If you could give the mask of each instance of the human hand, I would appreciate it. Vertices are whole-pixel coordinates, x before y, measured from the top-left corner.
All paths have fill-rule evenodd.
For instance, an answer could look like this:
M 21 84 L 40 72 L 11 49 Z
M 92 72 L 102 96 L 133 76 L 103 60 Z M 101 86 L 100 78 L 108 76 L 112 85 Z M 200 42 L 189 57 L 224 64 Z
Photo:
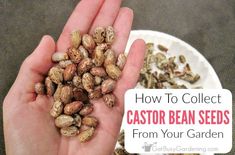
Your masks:
M 6 97 L 3 105 L 4 131 L 6 150 L 7 155 L 30 155 L 34 154 L 47 155 L 45 154 L 54 155 L 94 155 L 109 155 L 113 152 L 121 124 L 124 111 L 123 106 L 124 93 L 128 89 L 134 87 L 138 79 L 139 73 L 143 63 L 145 44 L 141 39 L 134 42 L 129 52 L 126 64 L 121 77 L 118 82 L 114 92 L 118 101 L 115 107 L 111 109 L 105 106 L 102 100 L 92 101 L 94 104 L 94 111 L 92 115 L 98 118 L 100 123 L 97 129 L 93 139 L 83 144 L 80 143 L 77 137 L 70 138 L 61 136 L 54 125 L 54 119 L 48 114 L 53 102 L 53 98 L 40 95 L 36 96 L 34 89 L 35 83 L 42 81 L 49 69 L 53 64 L 51 60 L 52 54 L 56 51 L 64 52 L 70 45 L 70 35 L 73 30 L 79 29 L 83 33 L 91 33 L 95 27 L 113 25 L 116 32 L 116 39 L 112 46 L 112 48 L 117 54 L 124 51 L 131 28 L 133 17 L 133 13 L 131 9 L 127 8 L 120 8 L 121 0 L 82 0 L 77 6 L 68 20 L 56 44 L 50 36 L 44 36 L 37 47 L 31 55 L 26 58 L 21 67 L 17 78 Z

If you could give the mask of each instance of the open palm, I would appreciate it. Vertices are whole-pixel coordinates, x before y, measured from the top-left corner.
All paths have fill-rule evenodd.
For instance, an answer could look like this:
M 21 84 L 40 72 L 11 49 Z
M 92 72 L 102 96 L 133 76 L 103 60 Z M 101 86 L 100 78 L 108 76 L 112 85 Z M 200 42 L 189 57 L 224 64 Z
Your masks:
M 48 114 L 53 102 L 53 98 L 41 95 L 36 96 L 34 89 L 34 84 L 40 81 L 42 81 L 49 69 L 53 64 L 51 61 L 51 56 L 55 51 L 64 52 L 70 45 L 70 35 L 73 30 L 79 29 L 83 33 L 91 33 L 95 27 L 113 25 L 116 32 L 116 40 L 111 48 L 117 53 L 123 52 L 125 48 L 131 28 L 133 17 L 132 9 L 126 8 L 120 8 L 121 0 L 82 0 L 77 6 L 67 22 L 56 44 L 50 36 L 44 36 L 36 49 L 23 63 L 16 80 L 5 99 L 3 107 L 4 125 L 4 131 L 6 147 L 6 151 L 8 155 L 28 155 L 37 154 L 44 155 L 48 154 L 52 155 L 56 154 L 63 155 L 110 155 L 114 148 L 122 121 L 123 113 L 123 104 L 124 94 L 126 90 L 135 86 L 143 61 L 145 46 L 144 42 L 140 40 L 135 41 L 130 50 L 124 70 L 121 77 L 118 82 L 114 93 L 117 97 L 117 105 L 111 109 L 105 106 L 102 100 L 92 101 L 94 104 L 94 111 L 91 115 L 96 116 L 100 123 L 96 131 L 93 139 L 86 143 L 81 144 L 76 136 L 71 138 L 61 136 L 54 125 L 54 119 Z

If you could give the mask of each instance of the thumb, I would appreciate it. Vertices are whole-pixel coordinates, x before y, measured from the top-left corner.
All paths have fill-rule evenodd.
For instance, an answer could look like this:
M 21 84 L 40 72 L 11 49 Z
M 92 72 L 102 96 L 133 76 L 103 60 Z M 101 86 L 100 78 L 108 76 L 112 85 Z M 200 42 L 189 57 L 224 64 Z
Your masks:
M 39 44 L 32 54 L 31 54 L 26 58 L 21 66 L 20 70 L 16 79 L 10 91 L 8 93 L 13 92 L 12 94 L 19 94 L 19 93 L 23 95 L 28 94 L 34 95 L 34 87 L 35 83 L 40 81 L 42 80 L 44 75 L 47 73 L 49 69 L 53 64 L 51 60 L 52 55 L 55 51 L 55 44 L 54 40 L 51 36 L 47 35 L 44 35 Z

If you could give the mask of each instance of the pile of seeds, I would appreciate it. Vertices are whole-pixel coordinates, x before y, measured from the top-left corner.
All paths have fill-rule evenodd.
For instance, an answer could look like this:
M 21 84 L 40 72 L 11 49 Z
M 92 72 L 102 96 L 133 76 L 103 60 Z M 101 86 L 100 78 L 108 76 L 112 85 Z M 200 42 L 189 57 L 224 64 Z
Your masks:
M 186 61 L 186 59 L 184 55 L 179 55 L 178 60 L 181 65 L 183 65 L 183 69 L 181 70 L 180 71 L 179 66 L 176 61 L 176 56 L 167 58 L 167 54 L 168 48 L 162 45 L 157 45 L 158 49 L 162 52 L 156 52 L 158 53 L 154 54 L 154 44 L 152 43 L 147 43 L 146 46 L 146 52 L 143 69 L 142 68 L 139 80 L 140 85 L 146 88 L 153 89 L 188 89 L 185 85 L 177 83 L 175 79 L 180 79 L 190 84 L 194 84 L 195 83 L 200 79 L 200 75 L 193 73 L 190 66 Z M 200 155 L 198 154 L 168 154 L 171 155 Z M 157 69 L 157 71 L 153 71 L 152 67 L 154 67 L 151 65 L 155 65 Z M 129 155 L 127 154 L 123 154 L 120 153 L 115 155 Z M 200 87 L 193 87 L 196 88 L 202 88 Z
M 119 78 L 126 61 L 126 57 L 123 53 L 116 57 L 115 52 L 110 48 L 115 38 L 115 33 L 113 27 L 110 26 L 106 27 L 97 27 L 94 31 L 93 35 L 86 34 L 82 35 L 79 30 L 72 32 L 71 37 L 71 41 L 72 47 L 68 48 L 67 52 L 56 52 L 52 57 L 52 61 L 57 64 L 49 70 L 48 75 L 45 79 L 44 83 L 37 83 L 35 86 L 35 92 L 41 95 L 46 94 L 49 96 L 53 96 L 54 102 L 50 112 L 51 116 L 55 118 L 55 125 L 60 129 L 60 133 L 64 136 L 74 136 L 78 135 L 80 142 L 85 142 L 92 138 L 93 135 L 98 124 L 99 124 L 97 118 L 89 115 L 93 110 L 93 106 L 90 102 L 90 100 L 103 98 L 105 104 L 110 108 L 115 105 L 115 95 L 111 92 L 115 89 L 116 82 Z
M 165 89 L 169 88 L 174 89 L 187 89 L 187 86 L 180 84 L 176 82 L 176 79 L 180 79 L 191 84 L 195 83 L 200 79 L 200 75 L 198 74 L 193 73 L 190 66 L 186 61 L 186 59 L 184 55 L 180 55 L 178 58 L 179 63 L 184 66 L 182 70 L 179 70 L 179 66 L 176 61 L 176 56 L 170 57 L 166 56 L 168 49 L 162 45 L 158 45 L 158 49 L 162 52 L 156 52 L 158 53 L 154 54 L 154 44 L 152 43 L 147 43 L 146 46 L 147 46 L 144 64 L 143 68 L 142 68 L 139 80 L 140 85 L 141 85 L 146 88 L 155 89 Z M 152 66 L 153 65 L 155 65 L 158 70 L 157 71 L 153 71 Z M 197 88 L 201 88 L 199 87 L 194 87 Z
M 140 155 L 135 153 L 134 154 L 128 153 L 125 149 L 124 136 L 125 138 L 124 130 L 122 130 L 119 135 L 118 140 L 118 144 L 119 142 L 120 147 L 115 148 L 113 155 Z

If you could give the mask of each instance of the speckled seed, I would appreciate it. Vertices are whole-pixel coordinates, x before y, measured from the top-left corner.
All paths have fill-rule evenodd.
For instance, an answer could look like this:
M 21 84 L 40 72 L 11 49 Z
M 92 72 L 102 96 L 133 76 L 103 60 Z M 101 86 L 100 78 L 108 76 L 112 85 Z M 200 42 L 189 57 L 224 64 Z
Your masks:
M 81 127 L 82 120 L 80 115 L 79 114 L 75 114 L 74 121 L 75 119 L 75 124 L 77 127 Z
M 78 136 L 79 141 L 82 143 L 89 141 L 91 139 L 95 132 L 95 129 L 93 128 L 88 128 L 88 129 L 81 132 L 80 133 Z
M 69 58 L 70 58 L 72 62 L 77 63 L 79 63 L 82 59 L 82 57 L 79 51 L 80 50 L 78 50 L 74 48 L 69 48 L 67 54 L 68 52 Z
M 71 126 L 69 127 L 61 128 L 60 131 L 61 135 L 71 137 L 72 136 L 76 136 L 79 132 L 78 128 L 75 126 Z
M 113 27 L 109 26 L 107 27 L 106 27 L 105 31 L 106 35 L 105 42 L 111 44 L 112 44 L 115 38 L 115 32 Z
M 59 84 L 59 83 L 63 82 L 63 69 L 56 67 L 52 67 L 49 71 L 48 75 L 53 82 L 57 84 Z
M 75 87 L 80 88 L 82 83 L 82 80 L 80 76 L 74 76 L 72 82 Z
M 71 103 L 65 105 L 64 109 L 64 113 L 68 115 L 71 115 L 77 112 L 82 108 L 83 104 L 81 101 L 75 101 Z
M 55 120 L 55 125 L 60 128 L 68 127 L 72 125 L 73 123 L 74 125 L 74 120 L 72 116 L 70 116 L 62 114 L 63 115 L 58 116 Z
M 186 59 L 184 55 L 180 55 L 179 58 L 180 62 L 184 64 L 186 61 Z
M 79 48 L 78 48 L 83 58 L 88 58 L 89 55 L 87 50 L 81 45 L 80 44 Z
M 93 127 L 97 127 L 98 123 L 98 121 L 95 117 L 91 116 L 85 116 L 82 120 L 82 124 L 88 126 Z
M 72 80 L 76 72 L 77 68 L 75 64 L 70 64 L 72 65 L 68 65 L 65 69 L 63 73 L 64 79 L 65 81 L 69 81 Z
M 89 114 L 93 111 L 93 104 L 85 104 L 81 110 L 80 109 L 79 113 L 81 116 L 85 116 Z
M 94 41 L 97 43 L 102 43 L 105 39 L 105 28 L 103 27 L 96 27 L 93 34 Z
M 60 96 L 61 96 L 61 92 L 63 85 L 61 83 L 57 85 L 57 88 L 53 96 L 55 102 L 56 101 L 61 101 Z
M 121 75 L 121 70 L 115 65 L 111 64 L 106 66 L 106 71 L 110 78 L 111 77 L 113 79 L 118 80 L 118 79 Z
M 43 83 L 39 82 L 35 84 L 35 91 L 36 93 L 41 95 L 45 94 L 45 85 Z
M 155 54 L 156 63 L 159 64 L 167 59 L 166 56 L 162 53 L 159 52 Z
M 96 47 L 92 54 L 92 62 L 97 66 L 101 66 L 103 63 L 105 59 L 105 57 L 103 51 Z
M 53 104 L 53 105 L 50 111 L 50 115 L 55 118 L 57 117 L 62 113 L 63 109 L 63 103 L 59 101 L 55 101 Z
M 89 51 L 93 50 L 95 47 L 95 42 L 92 37 L 92 36 L 88 34 L 84 34 L 82 38 L 82 45 Z
M 70 103 L 73 96 L 73 94 L 72 87 L 70 86 L 63 86 L 61 90 L 61 94 L 60 97 L 61 101 L 65 104 Z
M 93 64 L 91 59 L 90 58 L 86 58 L 84 59 L 79 63 L 78 68 L 78 73 L 79 75 L 83 74 L 83 73 L 88 71 L 92 68 Z
M 121 71 L 124 67 L 126 62 L 126 57 L 124 53 L 120 53 L 122 54 L 119 54 L 117 62 L 117 65 Z
M 90 73 L 94 76 L 104 77 L 107 76 L 105 69 L 102 67 L 93 67 L 92 69 L 91 67 Z
M 95 85 L 100 85 L 102 81 L 102 78 L 98 76 L 95 76 Z
M 125 146 L 124 141 L 124 137 L 125 139 L 124 135 L 125 137 L 124 130 L 122 130 L 119 135 L 118 137 L 118 141 L 121 146 L 124 147 Z
M 60 61 L 59 63 L 59 67 L 64 68 L 65 68 L 69 65 L 73 63 L 72 62 L 71 60 L 63 60 L 65 61 Z
M 115 64 L 116 62 L 116 57 L 114 51 L 110 49 L 109 49 L 104 53 L 105 57 L 104 64 L 105 67 L 110 64 Z
M 102 95 L 101 90 L 101 86 L 99 86 L 95 87 L 95 89 L 91 92 L 90 92 L 88 96 L 90 100 L 91 99 L 97 99 L 101 97 Z
M 98 48 L 103 51 L 105 51 L 110 48 L 110 45 L 106 43 L 97 43 L 97 48 Z
M 52 96 L 54 94 L 55 90 L 55 85 L 49 77 L 48 76 L 45 80 L 46 91 L 48 96 Z
M 127 155 L 127 153 L 124 148 L 116 148 L 114 151 L 113 155 Z
M 69 57 L 68 57 L 67 53 L 63 52 L 57 52 L 52 55 L 52 60 L 53 62 L 57 62 L 61 61 L 68 60 Z
M 81 35 L 80 31 L 78 30 L 74 31 L 71 33 L 71 41 L 72 45 L 74 48 L 78 48 L 81 43 L 82 36 Z
M 168 48 L 160 44 L 158 44 L 158 49 L 162 51 L 167 52 L 168 50 Z
M 115 89 L 116 83 L 117 82 L 111 79 L 106 79 L 108 80 L 104 80 L 102 83 L 101 88 L 102 94 L 106 94 L 111 92 Z
M 84 89 L 88 92 L 92 92 L 94 87 L 94 80 L 93 76 L 89 73 L 84 73 L 82 79 L 82 83 L 84 87 Z
M 74 98 L 76 101 L 80 101 L 84 102 L 88 100 L 88 96 L 87 95 L 83 90 L 84 89 L 78 88 L 74 88 L 73 90 L 73 94 Z
M 115 100 L 116 100 L 114 95 L 112 94 L 107 94 L 103 96 L 103 99 L 105 103 L 108 107 L 113 107 L 115 104 Z

